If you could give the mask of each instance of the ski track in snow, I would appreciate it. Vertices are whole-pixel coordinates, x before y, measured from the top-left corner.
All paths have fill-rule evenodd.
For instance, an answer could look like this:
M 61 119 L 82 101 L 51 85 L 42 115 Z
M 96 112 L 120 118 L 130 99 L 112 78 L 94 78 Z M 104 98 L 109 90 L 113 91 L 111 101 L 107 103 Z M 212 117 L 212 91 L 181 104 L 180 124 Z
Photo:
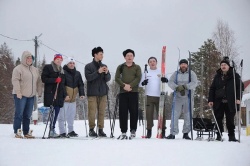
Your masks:
M 245 132 L 242 128 L 241 143 L 235 142 L 228 142 L 227 132 L 223 134 L 224 142 L 213 141 L 209 142 L 205 140 L 201 141 L 195 140 L 191 141 L 182 139 L 182 130 L 183 121 L 179 120 L 180 133 L 177 135 L 175 140 L 157 139 L 156 136 L 156 128 L 154 125 L 151 139 L 141 139 L 143 127 L 138 125 L 136 138 L 131 140 L 117 140 L 116 138 L 120 135 L 119 122 L 117 119 L 114 136 L 117 137 L 113 139 L 104 138 L 98 139 L 86 139 L 84 121 L 78 120 L 80 121 L 75 121 L 75 132 L 79 134 L 79 138 L 74 139 L 20 139 L 14 138 L 13 129 L 12 125 L 0 124 L 0 141 L 1 145 L 0 152 L 0 166 L 12 166 L 16 165 L 21 166 L 58 166 L 79 166 L 77 165 L 92 166 L 98 165 L 107 166 L 141 166 L 139 165 L 148 166 L 158 165 L 179 166 L 238 166 L 250 166 L 250 136 L 245 136 Z M 33 129 L 33 136 L 42 137 L 45 128 L 45 124 L 40 123 L 37 125 L 31 125 L 31 129 Z M 104 130 L 109 137 L 110 135 L 110 131 L 109 120 L 105 120 L 105 126 Z M 166 134 L 169 134 L 170 121 L 167 121 L 167 127 Z M 196 131 L 194 131 L 194 139 L 196 138 Z M 158 123 L 155 120 L 155 125 Z M 129 137 L 129 132 L 127 134 Z

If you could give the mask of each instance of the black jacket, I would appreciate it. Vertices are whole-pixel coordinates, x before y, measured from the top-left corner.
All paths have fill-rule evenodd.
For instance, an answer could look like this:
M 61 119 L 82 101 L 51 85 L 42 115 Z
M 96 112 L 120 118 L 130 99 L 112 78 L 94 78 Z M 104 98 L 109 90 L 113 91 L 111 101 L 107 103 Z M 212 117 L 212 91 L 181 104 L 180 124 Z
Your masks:
M 111 77 L 110 73 L 108 72 L 107 74 L 103 73 L 100 74 L 98 71 L 99 67 L 103 65 L 102 62 L 96 62 L 93 58 L 93 61 L 85 66 L 85 75 L 87 82 L 87 96 L 102 96 L 107 95 L 108 91 L 108 89 L 107 82 L 110 81 Z
M 64 70 L 58 71 L 56 71 L 52 65 L 53 64 L 48 64 L 44 66 L 41 76 L 42 81 L 44 84 L 44 106 L 48 107 L 52 105 L 55 106 L 63 107 L 65 96 L 66 98 L 66 92 L 64 84 L 65 84 L 65 76 L 62 71 Z M 54 102 L 53 104 L 53 101 L 53 99 L 56 91 L 57 83 L 55 83 L 55 81 L 57 77 L 61 77 L 62 79 L 61 84 L 60 82 L 58 88 L 57 92 L 57 96 Z
M 223 77 L 223 75 L 221 69 L 217 70 L 217 72 L 214 78 L 211 86 L 210 86 L 208 102 L 212 102 L 214 103 L 213 107 L 214 111 L 218 110 L 221 103 L 222 99 L 226 99 L 228 101 L 228 105 L 231 112 L 235 112 L 235 100 L 234 85 L 233 68 L 230 68 L 226 75 Z M 241 79 L 238 73 L 235 73 L 236 92 L 236 100 L 241 100 L 240 93 L 240 83 L 242 83 Z M 223 98 L 217 98 L 215 94 L 216 94 L 216 90 L 223 88 L 224 85 L 225 87 L 225 93 Z M 223 78 L 225 79 L 223 81 L 222 77 Z
M 71 69 L 70 69 L 66 66 L 68 65 L 64 65 L 63 70 L 64 68 L 65 80 L 65 85 L 67 94 L 70 98 L 70 101 L 66 101 L 69 102 L 75 102 L 75 99 L 79 91 L 79 96 L 85 96 L 84 87 L 84 85 L 81 74 L 80 72 L 75 69 L 77 68 Z

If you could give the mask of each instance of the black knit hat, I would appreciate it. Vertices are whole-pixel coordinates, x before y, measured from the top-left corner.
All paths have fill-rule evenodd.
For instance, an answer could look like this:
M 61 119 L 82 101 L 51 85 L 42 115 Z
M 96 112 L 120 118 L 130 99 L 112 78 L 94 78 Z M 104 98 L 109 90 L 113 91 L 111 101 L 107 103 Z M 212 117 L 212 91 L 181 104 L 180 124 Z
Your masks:
M 182 65 L 180 64 L 184 63 L 188 65 L 188 61 L 186 59 L 182 59 L 179 61 L 179 65 Z
M 155 57 L 150 57 L 148 60 L 148 64 L 151 59 L 155 59 L 156 63 L 157 62 L 157 58 Z
M 135 58 L 135 54 L 133 50 L 129 49 L 128 49 L 124 51 L 123 52 L 123 56 L 125 57 L 127 53 L 132 53 Z
M 92 49 L 92 55 L 94 58 L 94 55 L 99 53 L 100 52 L 104 53 L 103 52 L 103 49 L 100 47 L 96 47 Z
M 230 68 L 230 62 L 229 57 L 225 56 L 224 58 L 223 56 L 222 62 L 221 60 L 220 65 L 223 63 L 226 63 Z

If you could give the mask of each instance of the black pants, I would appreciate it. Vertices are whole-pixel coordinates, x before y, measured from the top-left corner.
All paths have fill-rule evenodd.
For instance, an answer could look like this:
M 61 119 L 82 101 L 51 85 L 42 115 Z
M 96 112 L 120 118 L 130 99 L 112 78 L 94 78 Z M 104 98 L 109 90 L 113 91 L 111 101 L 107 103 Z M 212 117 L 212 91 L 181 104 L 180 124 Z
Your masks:
M 130 131 L 133 130 L 137 131 L 135 130 L 137 129 L 138 115 L 138 92 L 129 92 L 125 93 L 120 93 L 119 96 L 119 118 L 121 131 L 122 133 L 126 133 L 128 129 L 128 110 L 130 114 Z
M 234 131 L 235 133 L 234 128 L 235 130 L 234 120 L 235 112 L 230 112 L 228 105 L 228 103 L 220 103 L 219 109 L 214 112 L 215 114 L 216 119 L 221 132 L 221 134 L 224 130 L 223 128 L 223 124 L 224 112 L 226 116 L 226 124 L 228 131 L 228 136 L 234 136 Z

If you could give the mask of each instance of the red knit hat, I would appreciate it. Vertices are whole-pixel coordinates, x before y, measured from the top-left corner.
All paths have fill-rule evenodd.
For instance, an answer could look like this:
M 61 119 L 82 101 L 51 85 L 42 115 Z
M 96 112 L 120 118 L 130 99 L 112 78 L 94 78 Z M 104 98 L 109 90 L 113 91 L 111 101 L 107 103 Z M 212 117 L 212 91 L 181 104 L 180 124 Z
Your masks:
M 55 54 L 54 56 L 54 60 L 58 58 L 62 60 L 63 60 L 63 58 L 61 54 Z

